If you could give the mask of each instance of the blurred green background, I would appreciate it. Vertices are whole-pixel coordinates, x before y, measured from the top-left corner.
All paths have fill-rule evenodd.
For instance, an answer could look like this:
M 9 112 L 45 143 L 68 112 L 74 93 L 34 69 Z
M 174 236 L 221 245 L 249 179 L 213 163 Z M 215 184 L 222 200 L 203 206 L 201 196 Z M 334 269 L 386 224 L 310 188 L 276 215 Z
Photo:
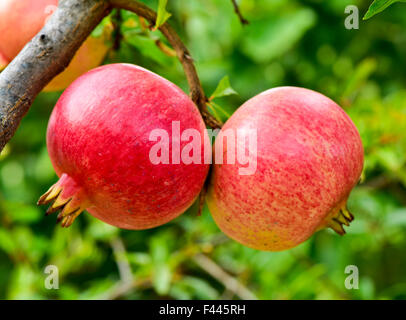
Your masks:
M 70 229 L 63 229 L 55 225 L 55 216 L 44 217 L 45 208 L 38 208 L 35 203 L 40 195 L 57 179 L 49 160 L 45 143 L 47 121 L 60 93 L 41 93 L 22 123 L 17 133 L 0 155 L 0 299 L 218 299 L 260 298 L 266 299 L 406 299 L 406 4 L 397 4 L 367 21 L 360 21 L 360 30 L 346 30 L 344 8 L 352 3 L 359 7 L 361 18 L 371 1 L 355 0 L 239 0 L 242 13 L 251 23 L 242 28 L 229 0 L 169 0 L 170 23 L 175 27 L 191 51 L 204 87 L 208 95 L 214 91 L 220 79 L 227 75 L 238 94 L 216 100 L 226 114 L 230 114 L 246 100 L 262 91 L 276 86 L 291 85 L 314 89 L 334 99 L 348 112 L 360 131 L 365 148 L 366 158 L 362 182 L 351 194 L 349 206 L 356 218 L 345 236 L 341 237 L 328 230 L 318 232 L 310 240 L 289 251 L 275 253 L 252 250 L 226 238 L 216 226 L 206 207 L 201 217 L 196 215 L 196 205 L 167 225 L 147 231 L 132 231 L 120 230 L 100 222 L 86 213 L 81 215 Z M 158 38 L 165 42 L 159 32 L 149 32 L 140 27 L 139 19 L 133 14 L 122 12 L 123 18 L 121 29 L 123 36 L 119 50 L 110 52 L 105 62 L 128 62 L 138 64 L 164 76 L 188 91 L 182 68 L 176 58 L 167 56 L 154 44 Z M 358 265 L 360 278 L 358 290 L 347 290 L 344 285 L 346 265 Z M 59 290 L 47 290 L 44 286 L 46 265 L 56 265 L 59 269 Z M 157 1 L 143 1 L 153 8 L 157 8 Z

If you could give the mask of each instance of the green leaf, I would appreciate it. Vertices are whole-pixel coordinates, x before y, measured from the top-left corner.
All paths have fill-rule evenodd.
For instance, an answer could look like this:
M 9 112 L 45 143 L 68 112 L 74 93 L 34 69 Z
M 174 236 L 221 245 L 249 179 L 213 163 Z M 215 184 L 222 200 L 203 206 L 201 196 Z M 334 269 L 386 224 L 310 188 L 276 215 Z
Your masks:
M 312 9 L 306 8 L 302 8 L 294 11 L 276 13 L 268 19 L 264 19 L 249 25 L 243 30 L 244 34 L 240 43 L 243 53 L 257 63 L 269 63 L 271 60 L 284 55 L 293 48 L 295 44 L 299 42 L 309 29 L 316 25 L 317 17 L 316 13 Z
M 87 231 L 89 235 L 92 239 L 102 240 L 109 241 L 115 237 L 118 233 L 118 229 L 112 226 L 102 222 L 100 220 L 94 219 L 90 219 L 90 223 L 88 228 Z
M 202 299 L 213 300 L 218 298 L 219 294 L 216 289 L 212 287 L 210 283 L 206 282 L 204 279 L 200 279 L 196 277 L 187 276 L 182 279 L 179 282 L 185 286 L 191 288 L 189 289 L 193 292 L 197 299 Z
M 37 221 L 41 218 L 42 214 L 40 210 L 36 207 L 16 202 L 4 201 L 3 205 L 8 217 L 14 222 L 18 222 L 25 223 L 29 224 Z
M 125 41 L 133 47 L 137 49 L 143 57 L 150 59 L 155 62 L 163 66 L 171 65 L 174 59 L 164 54 L 156 45 L 153 39 L 147 37 L 141 36 L 135 36 L 130 33 L 125 33 Z
M 342 96 L 348 98 L 358 90 L 368 79 L 375 71 L 378 65 L 376 60 L 372 58 L 366 58 L 357 65 L 354 71 L 350 74 L 344 91 Z
M 216 118 L 218 114 L 217 111 L 220 111 L 226 118 L 227 119 L 231 117 L 231 114 L 224 110 L 225 109 L 218 104 L 211 101 L 209 105 L 213 111 L 216 115 Z
M 159 295 L 165 295 L 169 292 L 172 279 L 172 274 L 170 268 L 166 265 L 162 263 L 163 264 L 159 264 L 154 267 L 153 279 L 153 286 L 156 291 Z
M 228 76 L 224 76 L 220 81 L 217 87 L 211 96 L 210 99 L 211 100 L 215 98 L 232 95 L 238 93 L 231 87 L 230 83 L 229 78 Z
M 132 252 L 134 253 L 130 253 L 127 255 L 129 262 L 138 266 L 143 266 L 151 264 L 151 258 L 149 254 L 142 252 Z
M 4 229 L 0 229 L 0 250 L 1 250 L 11 255 L 12 254 L 16 251 L 16 246 L 12 235 L 10 231 Z
M 208 104 L 209 110 L 211 112 L 212 112 L 217 120 L 221 120 L 221 117 L 217 111 L 215 107 L 213 102 Z
M 170 13 L 166 11 L 167 0 L 159 0 L 157 15 L 156 23 L 154 29 L 155 30 L 156 30 L 166 22 L 171 16 L 171 14 Z
M 366 20 L 381 12 L 391 5 L 397 2 L 406 2 L 406 0 L 375 0 L 371 5 L 368 10 L 363 19 Z

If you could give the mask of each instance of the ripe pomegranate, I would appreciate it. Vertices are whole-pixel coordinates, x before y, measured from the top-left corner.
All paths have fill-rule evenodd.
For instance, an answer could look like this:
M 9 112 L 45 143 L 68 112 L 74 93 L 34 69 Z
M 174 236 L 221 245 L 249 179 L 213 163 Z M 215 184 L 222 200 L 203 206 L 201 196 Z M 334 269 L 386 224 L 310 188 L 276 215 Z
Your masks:
M 0 0 L 0 70 L 6 67 L 9 62 L 14 59 L 23 48 L 42 28 L 55 9 L 58 4 L 58 0 Z M 101 64 L 109 48 L 105 43 L 111 32 L 110 28 L 106 27 L 103 36 L 97 38 L 89 37 L 84 43 L 78 51 L 67 69 L 48 84 L 44 91 L 56 91 L 64 89 L 80 75 Z
M 144 229 L 162 225 L 178 216 L 191 206 L 201 190 L 208 172 L 209 164 L 205 164 L 204 140 L 208 138 L 204 123 L 195 105 L 183 91 L 171 82 L 149 71 L 137 66 L 126 64 L 112 64 L 97 68 L 81 76 L 66 89 L 55 106 L 48 125 L 47 136 L 47 145 L 50 157 L 55 170 L 60 179 L 39 200 L 39 204 L 53 203 L 47 213 L 51 213 L 60 210 L 58 218 L 63 227 L 68 227 L 85 208 L 93 216 L 109 224 L 126 229 Z M 187 146 L 200 151 L 200 163 L 185 164 L 183 161 L 157 164 L 150 159 L 150 152 L 157 142 L 150 137 L 155 128 L 168 133 L 169 154 L 177 154 Z M 200 139 L 189 142 L 183 139 L 183 133 L 189 129 L 195 129 Z M 179 125 L 179 132 L 172 133 L 175 123 Z
M 1 71 L 7 66 L 9 62 L 7 58 L 0 52 L 0 71 Z
M 294 247 L 306 240 L 315 232 L 326 227 L 330 227 L 341 235 L 345 233 L 343 225 L 348 225 L 354 218 L 345 206 L 351 190 L 358 182 L 363 166 L 363 146 L 358 132 L 352 121 L 338 105 L 324 95 L 307 89 L 292 87 L 282 87 L 266 91 L 252 98 L 239 108 L 226 123 L 216 139 L 215 146 L 215 154 L 222 151 L 226 160 L 225 153 L 230 152 L 229 142 L 225 138 L 225 133 L 229 131 L 246 133 L 245 137 L 255 134 L 257 145 L 256 153 L 251 153 L 248 161 L 257 163 L 254 174 L 241 175 L 239 169 L 247 166 L 237 163 L 214 164 L 208 193 L 207 202 L 214 219 L 222 231 L 230 237 L 251 248 L 270 251 L 279 251 Z M 235 152 L 247 153 L 248 147 L 244 141 L 237 141 Z

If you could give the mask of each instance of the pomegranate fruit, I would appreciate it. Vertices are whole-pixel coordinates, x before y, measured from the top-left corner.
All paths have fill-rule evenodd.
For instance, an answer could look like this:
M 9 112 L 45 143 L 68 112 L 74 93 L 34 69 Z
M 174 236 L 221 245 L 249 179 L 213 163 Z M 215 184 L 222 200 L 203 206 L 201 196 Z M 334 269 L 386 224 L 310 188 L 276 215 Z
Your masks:
M 126 229 L 144 229 L 159 226 L 173 219 L 189 208 L 200 192 L 208 172 L 209 164 L 205 164 L 204 140 L 208 138 L 203 120 L 196 106 L 182 90 L 167 80 L 143 68 L 127 64 L 111 64 L 94 69 L 75 80 L 64 92 L 55 106 L 48 125 L 47 136 L 47 147 L 53 166 L 60 179 L 39 200 L 39 204 L 53 203 L 47 212 L 60 211 L 58 219 L 64 227 L 70 226 L 76 217 L 85 209 L 93 216 L 109 224 Z M 200 151 L 201 158 L 195 163 L 185 164 L 184 162 L 158 163 L 152 161 L 150 153 L 158 141 L 150 138 L 156 128 L 168 133 L 169 154 L 176 155 L 188 145 Z M 191 128 L 199 133 L 199 139 L 188 142 L 183 139 L 183 133 Z M 178 134 L 173 133 L 174 123 L 178 125 Z
M 9 62 L 14 59 L 23 48 L 42 28 L 55 9 L 58 4 L 58 0 L 0 0 L 0 70 L 6 67 Z M 44 91 L 56 91 L 64 89 L 80 75 L 101 64 L 109 48 L 105 43 L 110 36 L 112 28 L 106 27 L 103 36 L 99 37 L 90 37 L 86 40 L 78 51 L 66 70 L 50 82 Z
M 7 58 L 0 52 L 0 71 L 1 71 L 7 66 L 9 62 Z
M 251 248 L 270 251 L 278 251 L 292 248 L 306 240 L 315 232 L 328 226 L 340 234 L 345 234 L 343 225 L 348 225 L 354 218 L 345 205 L 350 192 L 359 180 L 363 166 L 363 146 L 358 132 L 352 121 L 338 105 L 324 95 L 307 89 L 292 87 L 282 87 L 266 91 L 252 98 L 239 108 L 226 123 L 216 139 L 214 152 L 230 152 L 229 142 L 224 138 L 227 131 L 239 131 L 248 135 L 255 134 L 256 144 L 256 152 L 250 155 L 249 161 L 257 163 L 255 173 L 242 175 L 239 170 L 245 166 L 237 162 L 214 165 L 208 192 L 207 203 L 214 219 L 221 230 L 230 237 Z M 234 152 L 246 153 L 248 144 L 237 141 Z

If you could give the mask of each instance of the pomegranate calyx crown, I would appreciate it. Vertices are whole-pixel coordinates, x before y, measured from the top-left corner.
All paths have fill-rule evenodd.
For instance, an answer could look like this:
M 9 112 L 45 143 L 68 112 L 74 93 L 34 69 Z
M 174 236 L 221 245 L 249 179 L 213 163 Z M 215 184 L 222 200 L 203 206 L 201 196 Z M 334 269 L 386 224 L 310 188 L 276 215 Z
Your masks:
M 83 189 L 70 177 L 66 174 L 62 174 L 58 182 L 52 186 L 46 193 L 41 196 L 37 203 L 39 205 L 44 205 L 52 203 L 46 212 L 46 216 L 59 211 L 57 218 L 57 223 L 61 223 L 62 228 L 71 226 L 74 221 L 89 205 L 88 201 Z
M 345 204 L 344 206 L 340 208 L 337 214 L 331 218 L 331 219 L 326 226 L 330 228 L 340 235 L 344 235 L 346 233 L 344 229 L 343 225 L 348 226 L 349 226 L 352 221 L 354 220 L 354 216 L 353 215 L 348 209 Z

